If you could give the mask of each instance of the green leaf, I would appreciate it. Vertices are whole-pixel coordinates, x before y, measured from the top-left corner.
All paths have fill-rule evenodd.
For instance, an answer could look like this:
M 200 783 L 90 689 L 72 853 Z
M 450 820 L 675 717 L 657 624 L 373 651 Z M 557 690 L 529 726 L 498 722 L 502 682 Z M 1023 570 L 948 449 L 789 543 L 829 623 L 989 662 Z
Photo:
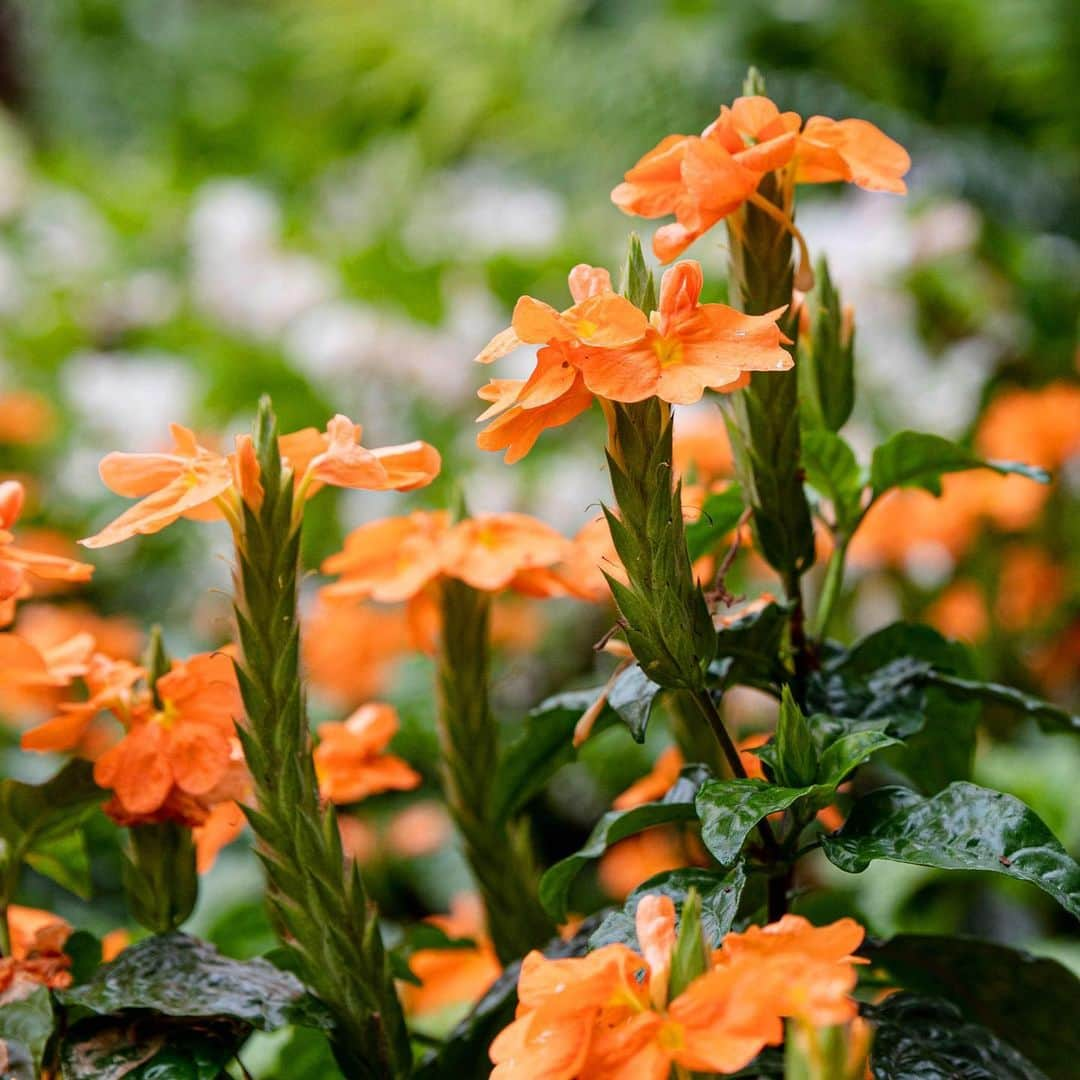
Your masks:
M 782 692 L 780 712 L 775 735 L 775 768 L 777 783 L 789 787 L 803 787 L 815 782 L 817 776 L 818 756 L 807 720 L 795 702 L 789 687 L 785 686 Z
M 607 704 L 626 725 L 635 741 L 639 743 L 644 742 L 647 726 L 657 696 L 662 688 L 647 676 L 638 664 L 633 664 L 617 677 L 608 695 Z
M 26 863 L 35 871 L 47 877 L 84 900 L 90 899 L 92 892 L 92 883 L 89 858 L 84 831 L 80 828 L 75 828 L 64 835 L 41 841 L 26 855 Z
M 770 603 L 759 610 L 744 616 L 717 631 L 717 654 L 709 669 L 710 674 L 721 688 L 737 685 L 747 685 L 775 692 L 774 685 L 783 673 L 779 671 L 777 658 L 786 626 L 788 610 L 785 605 Z
M 247 1025 L 235 1021 L 208 1019 L 196 1023 L 143 1019 L 137 1024 L 112 1018 L 95 1018 L 78 1022 L 67 1034 L 61 1048 L 61 1074 L 64 1080 L 216 1080 L 251 1031 Z
M 79 823 L 104 797 L 93 780 L 93 766 L 89 762 L 77 760 L 69 763 L 45 783 L 35 785 L 12 779 L 0 780 L 0 836 L 7 844 L 3 860 L 27 861 L 34 869 L 86 899 L 90 891 L 89 867 Z
M 980 1025 L 966 1022 L 957 1008 L 946 1001 L 900 993 L 891 996 L 881 1005 L 864 1008 L 865 1015 L 874 1022 L 876 1029 L 871 1055 L 871 1070 L 876 1080 L 1015 1080 L 1047 1080 L 1046 1076 L 1020 1053 Z
M 712 780 L 703 785 L 697 796 L 697 813 L 701 823 L 701 841 L 722 866 L 731 866 L 738 858 L 747 839 L 759 822 L 770 814 L 786 809 L 796 802 L 815 793 L 814 786 L 793 788 L 776 785 L 760 779 L 734 779 L 730 780 Z
M 1013 796 L 965 782 L 955 782 L 930 799 L 900 786 L 881 788 L 858 802 L 840 832 L 822 838 L 824 853 L 835 865 L 851 873 L 862 872 L 875 858 L 945 869 L 990 871 L 1032 883 L 1053 897 L 1067 910 L 1080 918 L 1080 868 L 1035 813 Z
M 814 309 L 810 348 L 802 355 L 802 362 L 797 369 L 805 398 L 803 403 L 830 432 L 838 431 L 850 416 L 854 403 L 854 359 L 852 334 L 845 335 L 843 307 L 839 293 L 832 284 L 826 260 L 822 258 L 818 263 L 815 276 Z
M 541 904 L 557 923 L 566 919 L 568 893 L 573 881 L 584 866 L 603 855 L 607 848 L 621 840 L 656 825 L 696 819 L 694 797 L 709 772 L 699 764 L 683 767 L 680 777 L 661 800 L 644 804 L 625 811 L 611 811 L 603 815 L 580 850 L 555 864 L 545 872 L 540 881 L 539 890 Z
M 99 968 L 88 982 L 56 993 L 65 1005 L 77 1005 L 102 1015 L 134 1010 L 149 1010 L 167 1016 L 193 1018 L 227 1017 L 266 1032 L 293 1023 L 323 1026 L 327 1021 L 322 1007 L 309 996 L 302 983 L 293 975 L 260 958 L 240 962 L 223 956 L 211 945 L 177 932 L 145 939 L 123 951 L 114 961 Z
M 646 262 L 640 239 L 636 233 L 631 233 L 628 244 L 628 254 L 621 289 L 622 294 L 648 315 L 657 305 L 656 290 L 653 275 Z
M 999 944 L 973 939 L 929 935 L 901 934 L 885 942 L 868 942 L 859 951 L 894 984 L 914 992 L 944 997 L 961 1010 L 965 1019 L 982 1025 L 1019 1051 L 1049 1076 L 1064 1079 L 1074 1075 L 1080 1056 L 1080 1025 L 1062 1022 L 1063 1017 L 1080 1017 L 1080 979 L 1060 963 Z
M 690 560 L 694 561 L 713 550 L 720 541 L 737 526 L 745 508 L 742 490 L 737 484 L 733 484 L 721 492 L 710 494 L 706 499 L 696 520 L 686 525 L 685 532 Z
M 846 441 L 829 430 L 817 429 L 804 432 L 802 441 L 803 463 L 809 482 L 814 489 L 832 503 L 837 525 L 841 532 L 850 535 L 860 518 L 862 495 L 865 484 L 861 469 L 853 451 Z
M 934 629 L 918 624 L 894 623 L 857 642 L 850 651 L 836 650 L 810 678 L 807 691 L 808 706 L 818 715 L 810 719 L 823 745 L 849 731 L 878 729 L 907 743 L 888 754 L 888 764 L 925 792 L 934 793 L 952 781 L 970 778 L 978 716 L 978 702 L 947 695 L 943 689 L 930 684 L 935 671 L 966 676 L 973 671 L 968 650 L 960 643 L 946 640 Z
M 746 879 L 742 863 L 725 872 L 695 867 L 663 871 L 632 890 L 622 909 L 607 914 L 588 942 L 592 950 L 613 943 L 622 943 L 636 950 L 639 946 L 636 935 L 635 920 L 637 905 L 642 896 L 649 894 L 669 896 L 679 913 L 692 889 L 701 899 L 700 925 L 706 941 L 712 947 L 718 947 L 735 920 Z
M 921 488 L 936 496 L 942 494 L 941 478 L 944 474 L 980 468 L 988 468 L 1000 474 L 1017 474 L 1041 483 L 1049 483 L 1049 475 L 1044 469 L 1015 462 L 981 459 L 969 450 L 937 435 L 902 430 L 874 451 L 871 464 L 870 477 L 874 495 L 878 497 L 891 488 L 902 487 Z
M 928 676 L 928 682 L 945 690 L 950 698 L 973 698 L 989 702 L 1003 708 L 1017 719 L 1034 719 L 1044 731 L 1051 733 L 1071 732 L 1080 734 L 1080 717 L 1033 696 L 1011 687 L 995 683 L 966 679 L 933 671 Z
M 817 769 L 818 777 L 815 783 L 796 787 L 780 785 L 757 779 L 712 780 L 703 785 L 696 799 L 703 843 L 723 866 L 729 866 L 735 861 L 750 834 L 760 821 L 771 814 L 799 804 L 807 819 L 833 799 L 838 785 L 857 767 L 878 751 L 895 744 L 896 740 L 878 731 L 862 731 L 843 736 L 830 746 L 822 756 Z
M 16 984 L 4 994 L 5 999 L 0 1008 L 0 1049 L 15 1043 L 29 1054 L 33 1068 L 25 1074 L 31 1078 L 38 1076 L 47 1043 L 52 1036 L 55 1024 L 52 999 L 47 988 L 36 984 Z M 14 1072 L 10 1063 L 1 1070 L 5 1079 Z M 19 1057 L 17 1050 L 12 1056 Z
M 672 953 L 669 986 L 669 998 L 673 999 L 683 992 L 693 981 L 709 969 L 708 951 L 702 928 L 702 898 L 695 888 L 690 888 L 678 917 L 678 927 L 675 945 Z

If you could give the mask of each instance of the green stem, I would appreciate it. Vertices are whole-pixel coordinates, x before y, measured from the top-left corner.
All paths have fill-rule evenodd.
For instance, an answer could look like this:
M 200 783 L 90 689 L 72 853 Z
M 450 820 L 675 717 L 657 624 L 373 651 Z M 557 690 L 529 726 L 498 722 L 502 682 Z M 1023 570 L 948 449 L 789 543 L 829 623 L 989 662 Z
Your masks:
M 842 589 L 847 552 L 850 538 L 837 536 L 835 546 L 827 565 L 813 629 L 814 637 L 821 641 L 826 637 L 836 604 Z
M 128 830 L 130 848 L 122 868 L 122 879 L 132 915 L 142 926 L 156 934 L 168 933 L 178 929 L 194 910 L 198 895 L 198 879 L 195 848 L 190 827 L 174 821 L 134 826 Z
M 556 929 L 538 902 L 527 835 L 513 836 L 509 824 L 494 817 L 490 796 L 498 765 L 498 728 L 489 703 L 489 638 L 490 596 L 451 578 L 442 583 L 442 631 L 438 673 L 439 695 L 439 732 L 442 751 L 442 769 L 448 806 L 464 843 L 465 853 L 485 905 L 491 938 L 501 962 L 508 963 L 550 940 Z
M 408 1035 L 374 911 L 355 863 L 345 860 L 334 808 L 321 805 L 312 757 L 309 726 L 300 674 L 300 640 L 297 602 L 300 526 L 294 515 L 291 473 L 284 469 L 278 449 L 276 423 L 268 402 L 261 402 L 254 441 L 264 494 L 260 510 L 243 507 L 243 530 L 238 543 L 235 611 L 243 657 L 236 667 L 248 723 L 238 729 L 254 784 L 257 808 L 247 812 L 269 880 L 268 895 L 279 936 L 295 952 L 302 977 L 329 1007 L 336 1021 L 331 1044 L 345 1076 L 367 1080 L 409 1077 L 413 1066 Z

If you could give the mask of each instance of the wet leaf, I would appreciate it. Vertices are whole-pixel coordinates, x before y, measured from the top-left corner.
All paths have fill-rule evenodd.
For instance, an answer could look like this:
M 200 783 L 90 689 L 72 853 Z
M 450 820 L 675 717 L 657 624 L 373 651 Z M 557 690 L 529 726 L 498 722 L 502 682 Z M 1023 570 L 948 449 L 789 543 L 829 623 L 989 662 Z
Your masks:
M 8 1051 L 11 1062 L 1 1073 L 5 1078 L 15 1072 L 13 1066 L 24 1054 L 29 1055 L 31 1068 L 26 1075 L 33 1077 L 37 1075 L 46 1046 L 53 1033 L 55 1022 L 52 1001 L 49 991 L 43 986 L 26 982 L 13 984 L 5 993 L 3 1002 L 0 1006 L 0 1040 L 9 1047 Z
M 732 484 L 723 491 L 710 494 L 705 500 L 696 520 L 687 523 L 685 531 L 690 560 L 695 561 L 713 550 L 721 540 L 737 526 L 745 508 L 742 490 L 738 484 Z
M 1080 868 L 1037 815 L 1014 796 L 958 781 L 929 799 L 903 787 L 880 788 L 857 803 L 840 832 L 822 838 L 824 853 L 835 865 L 851 873 L 862 872 L 875 858 L 945 869 L 990 871 L 1035 884 L 1059 902 L 1064 908 L 1080 918 Z

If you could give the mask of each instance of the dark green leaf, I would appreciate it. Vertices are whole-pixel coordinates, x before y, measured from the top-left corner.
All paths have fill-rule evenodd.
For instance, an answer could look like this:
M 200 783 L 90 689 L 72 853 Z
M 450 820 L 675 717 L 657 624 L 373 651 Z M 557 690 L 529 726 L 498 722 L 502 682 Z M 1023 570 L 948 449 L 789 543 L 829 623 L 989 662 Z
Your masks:
M 35 984 L 15 984 L 5 994 L 5 1001 L 0 1007 L 0 1043 L 16 1043 L 29 1053 L 35 1070 L 27 1075 L 36 1076 L 47 1044 L 52 1035 L 55 1023 L 51 995 L 45 987 Z M 3 1069 L 3 1075 L 7 1078 L 8 1070 Z
M 941 687 L 953 698 L 974 698 L 992 703 L 1009 711 L 1018 719 L 1030 718 L 1035 720 L 1043 730 L 1051 733 L 1060 732 L 1080 733 L 1080 717 L 1033 696 L 1011 687 L 995 683 L 978 681 L 935 672 L 929 673 L 928 680 L 932 685 Z
M 636 950 L 638 946 L 635 923 L 637 905 L 642 896 L 652 894 L 669 896 L 679 913 L 689 892 L 695 889 L 702 901 L 700 921 L 706 942 L 712 947 L 718 947 L 734 922 L 746 880 L 743 868 L 741 862 L 726 872 L 701 868 L 688 868 L 662 872 L 636 887 L 627 899 L 622 909 L 608 914 L 590 939 L 590 949 L 613 943 L 623 943 Z
M 126 1020 L 110 1017 L 79 1021 L 67 1034 L 61 1048 L 61 1074 L 64 1080 L 217 1080 L 250 1031 L 248 1025 L 235 1021 L 208 1019 L 193 1023 L 172 1021 L 151 1017 Z
M 1017 1051 L 980 1025 L 966 1022 L 957 1008 L 946 1001 L 900 993 L 889 997 L 882 1005 L 865 1008 L 865 1014 L 877 1025 L 871 1055 L 871 1069 L 876 1080 L 1036 1080 L 1046 1080 L 1045 1075 Z
M 84 832 L 81 828 L 75 828 L 63 835 L 40 841 L 27 853 L 25 861 L 32 869 L 55 882 L 84 900 L 90 899 L 92 891 L 90 864 Z
M 102 963 L 102 942 L 93 934 L 81 930 L 73 933 L 64 944 L 64 952 L 71 960 L 71 978 L 76 983 L 86 982 Z
M 173 1017 L 227 1017 L 267 1031 L 295 1022 L 320 1025 L 326 1021 L 323 1011 L 296 977 L 261 959 L 238 961 L 223 956 L 211 945 L 179 933 L 150 937 L 123 951 L 116 960 L 99 968 L 90 981 L 57 993 L 66 1005 L 77 1005 L 103 1015 L 132 1010 L 147 1010 Z
M 720 687 L 725 688 L 735 685 L 746 685 L 771 690 L 779 674 L 777 658 L 787 621 L 787 607 L 773 603 L 734 621 L 717 632 L 717 656 L 708 671 Z
M 815 788 L 811 786 L 795 788 L 784 787 L 757 779 L 735 779 L 731 780 L 712 780 L 703 785 L 697 796 L 697 813 L 701 823 L 701 834 L 703 843 L 722 866 L 730 866 L 737 860 L 748 837 L 760 821 L 772 813 L 786 809 L 794 803 L 815 793 Z
M 789 687 L 785 686 L 782 692 L 781 707 L 775 735 L 775 770 L 777 782 L 786 787 L 803 787 L 814 783 L 817 777 L 818 756 L 806 718 L 795 702 Z
M 879 730 L 852 731 L 833 741 L 822 753 L 818 768 L 817 784 L 834 790 L 853 770 L 879 751 L 899 744 L 897 740 Z
M 825 854 L 834 864 L 851 873 L 862 872 L 875 858 L 947 869 L 991 871 L 1034 884 L 1056 899 L 1067 910 L 1080 918 L 1080 867 L 1067 853 L 1039 817 L 1014 796 L 958 781 L 930 799 L 901 787 L 881 788 L 858 802 L 841 831 L 822 839 Z
M 678 926 L 675 945 L 671 957 L 669 996 L 672 1000 L 679 995 L 696 979 L 709 970 L 709 951 L 703 934 L 702 921 L 702 898 L 695 888 L 691 887 L 678 915 Z
M 694 797 L 709 772 L 701 765 L 691 765 L 684 768 L 679 779 L 660 801 L 647 803 L 624 811 L 611 811 L 603 815 L 580 850 L 549 868 L 541 878 L 539 889 L 540 900 L 548 914 L 559 923 L 566 919 L 568 891 L 575 877 L 588 862 L 598 858 L 614 843 L 656 825 L 695 819 Z
M 745 505 L 741 488 L 735 483 L 721 492 L 710 494 L 706 499 L 696 520 L 687 524 L 685 531 L 690 560 L 694 561 L 713 550 L 720 541 L 736 527 L 745 509 Z
M 1080 1025 L 1062 1022 L 1063 1017 L 1080 1017 L 1080 979 L 1060 963 L 995 943 L 966 938 L 903 934 L 882 943 L 867 942 L 860 951 L 896 985 L 915 992 L 942 996 L 960 1009 L 966 1020 L 981 1024 L 1015 1048 L 1055 1080 L 1068 1080 L 1075 1075 L 1080 1055 Z
M 1000 474 L 1017 474 L 1042 483 L 1048 482 L 1049 476 L 1045 471 L 1037 467 L 1006 461 L 983 460 L 968 450 L 937 435 L 902 430 L 874 451 L 871 464 L 871 483 L 876 497 L 895 487 L 913 487 L 922 488 L 937 496 L 941 494 L 941 478 L 943 474 L 979 468 L 988 468 Z
M 635 741 L 640 743 L 644 741 L 647 726 L 656 698 L 661 688 L 647 676 L 638 664 L 633 664 L 620 674 L 614 682 L 608 695 L 608 704 L 626 725 Z
M 810 484 L 833 504 L 837 527 L 848 535 L 856 524 L 861 512 L 861 500 L 865 482 L 855 454 L 845 440 L 831 431 L 817 429 L 804 432 L 802 441 L 803 463 Z

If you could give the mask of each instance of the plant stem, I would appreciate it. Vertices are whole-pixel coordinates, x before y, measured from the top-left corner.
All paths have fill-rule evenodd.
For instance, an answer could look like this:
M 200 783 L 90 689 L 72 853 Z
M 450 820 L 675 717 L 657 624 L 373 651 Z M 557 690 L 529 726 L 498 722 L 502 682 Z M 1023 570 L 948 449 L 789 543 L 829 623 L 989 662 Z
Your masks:
M 439 725 L 444 783 L 448 806 L 463 840 L 466 856 L 485 904 L 490 934 L 500 960 L 507 964 L 550 940 L 556 929 L 540 905 L 534 888 L 535 874 L 525 835 L 514 837 L 507 822 L 494 819 L 490 795 L 498 764 L 498 729 L 489 702 L 489 633 L 490 597 L 455 579 L 442 582 L 442 627 L 438 674 L 439 694 Z
M 362 1080 L 397 1080 L 412 1073 L 411 1047 L 375 915 L 356 865 L 344 858 L 335 812 L 320 803 L 300 670 L 300 640 L 297 604 L 300 522 L 294 518 L 292 476 L 283 466 L 278 448 L 276 422 L 265 398 L 260 407 L 254 439 L 264 494 L 259 510 L 243 505 L 243 531 L 238 537 L 235 611 L 243 659 L 236 664 L 248 722 L 238 729 L 255 788 L 257 808 L 247 812 L 269 880 L 268 895 L 278 935 L 296 955 L 302 977 L 332 1012 L 336 1024 L 330 1040 L 344 1075 Z
M 842 589 L 847 552 L 850 538 L 838 536 L 827 566 L 813 630 L 814 637 L 820 640 L 826 637 L 838 598 Z

